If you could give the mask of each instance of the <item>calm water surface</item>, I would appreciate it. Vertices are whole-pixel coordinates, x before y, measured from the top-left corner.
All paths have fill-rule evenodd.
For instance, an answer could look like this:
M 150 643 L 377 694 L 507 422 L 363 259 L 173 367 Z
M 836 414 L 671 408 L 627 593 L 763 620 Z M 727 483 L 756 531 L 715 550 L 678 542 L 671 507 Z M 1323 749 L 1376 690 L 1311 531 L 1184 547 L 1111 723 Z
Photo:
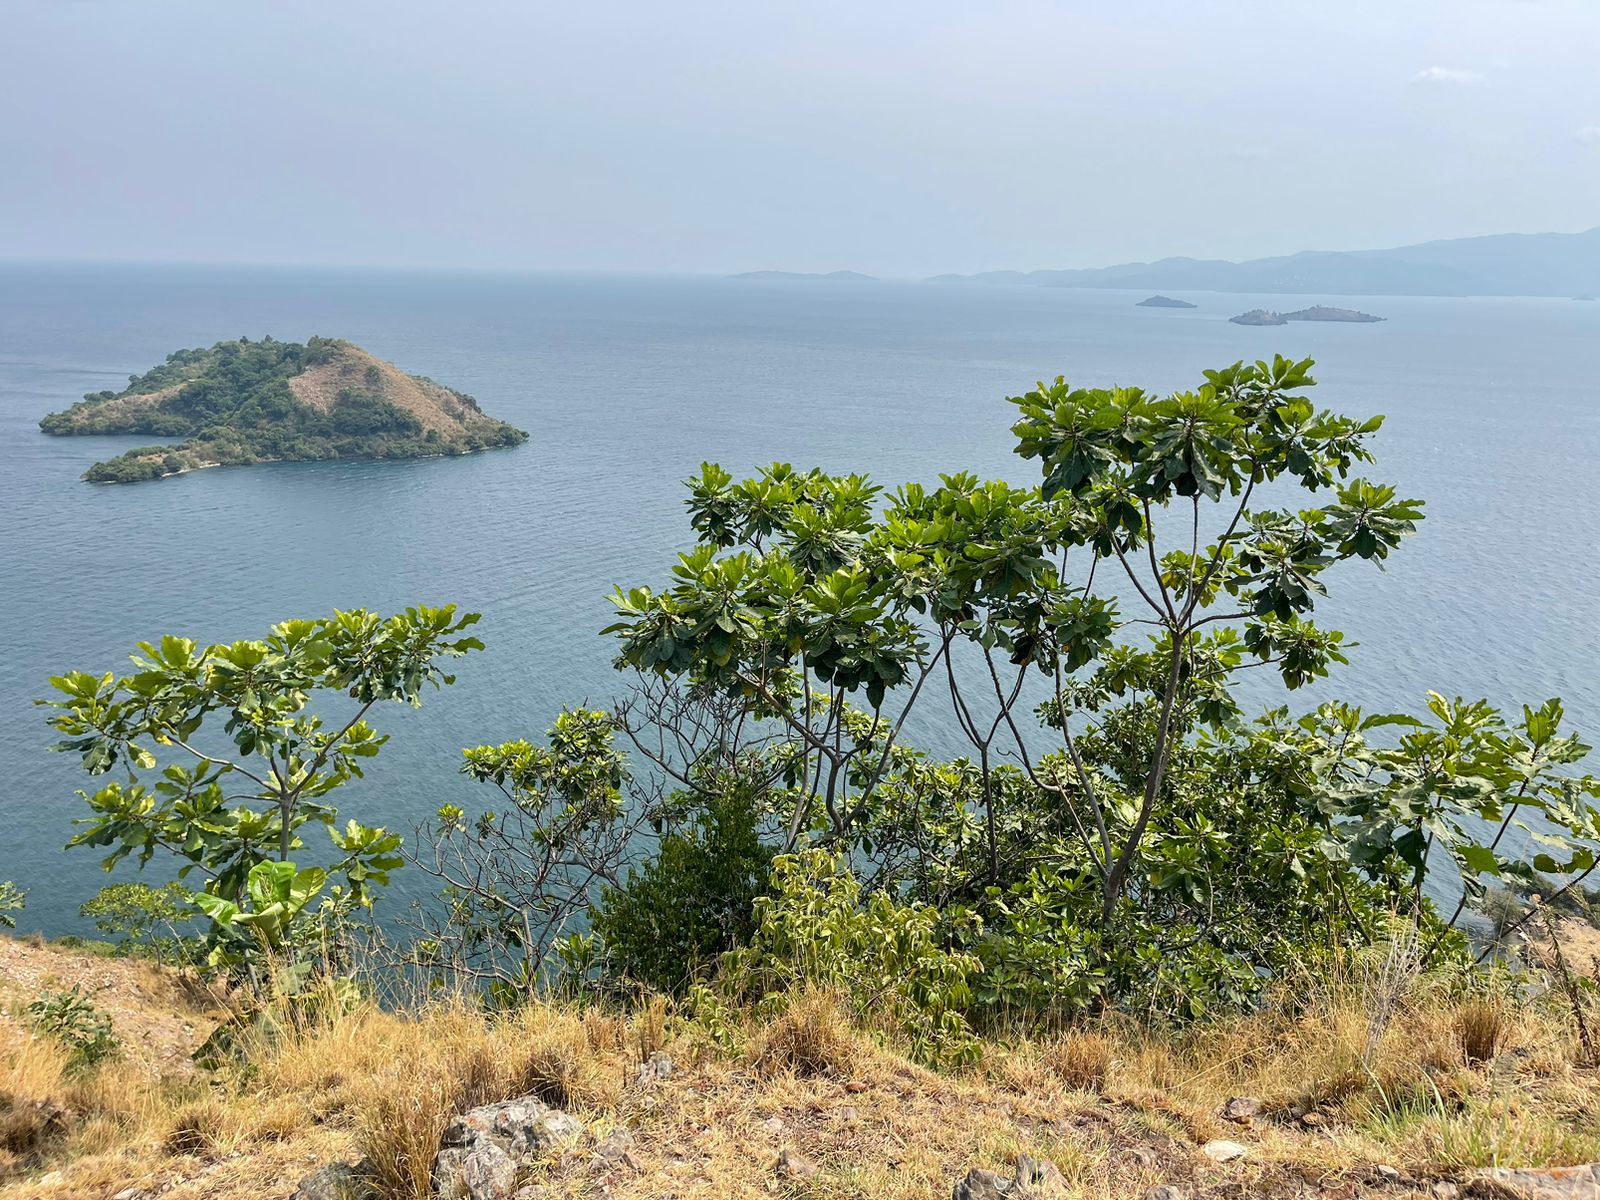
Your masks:
M 674 551 L 689 544 L 679 482 L 710 458 L 740 473 L 774 460 L 871 473 L 886 485 L 962 469 L 1029 482 L 1032 467 L 1011 455 L 1009 395 L 1060 372 L 1083 384 L 1133 383 L 1161 391 L 1196 384 L 1201 369 L 1274 352 L 1317 358 L 1318 402 L 1350 413 L 1388 413 L 1372 474 L 1428 501 L 1428 521 L 1384 573 L 1352 564 L 1335 575 L 1319 618 L 1362 644 L 1327 690 L 1368 706 L 1420 708 L 1428 688 L 1514 704 L 1560 694 L 1580 727 L 1600 732 L 1599 603 L 1600 305 L 1548 300 L 1339 299 L 1390 317 L 1383 325 L 1231 326 L 1225 317 L 1277 298 L 1194 294 L 1198 310 L 1136 309 L 1134 293 L 918 284 L 777 284 L 733 280 L 0 266 L 0 874 L 30 891 L 24 926 L 58 934 L 80 928 L 77 907 L 105 881 L 91 852 L 62 853 L 84 780 L 31 703 L 63 669 L 118 670 L 135 642 L 171 631 L 207 641 L 256 636 L 284 617 L 451 601 L 482 612 L 486 651 L 463 664 L 457 686 L 429 696 L 423 710 L 379 713 L 394 741 L 342 803 L 368 820 L 406 829 L 445 801 L 472 806 L 485 798 L 455 773 L 461 746 L 540 734 L 563 701 L 604 702 L 619 685 L 600 637 L 613 583 L 659 583 Z M 133 487 L 96 487 L 77 480 L 84 467 L 143 439 L 48 439 L 37 430 L 38 417 L 153 366 L 173 349 L 268 333 L 282 339 L 342 335 L 401 366 L 474 394 L 488 411 L 532 432 L 527 446 L 459 460 L 230 467 Z

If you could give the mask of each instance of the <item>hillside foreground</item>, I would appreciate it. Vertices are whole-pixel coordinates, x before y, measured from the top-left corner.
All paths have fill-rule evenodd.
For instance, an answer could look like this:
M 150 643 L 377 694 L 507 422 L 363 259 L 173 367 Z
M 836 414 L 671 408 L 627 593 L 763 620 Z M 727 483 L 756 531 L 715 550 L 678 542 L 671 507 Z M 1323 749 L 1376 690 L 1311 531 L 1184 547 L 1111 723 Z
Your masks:
M 1581 1189 L 1537 1194 L 1488 1177 L 1479 1168 L 1568 1166 L 1600 1159 L 1600 1078 L 1558 993 L 1462 998 L 1448 982 L 1410 975 L 1391 958 L 1355 963 L 1338 979 L 1302 980 L 1256 1012 L 1175 1031 L 1144 1029 L 1124 1019 L 1026 1040 L 990 1039 L 977 1066 L 937 1075 L 896 1054 L 892 1035 L 854 1022 L 828 993 L 806 993 L 770 1022 L 742 1013 L 732 1028 L 689 1019 L 650 999 L 623 1009 L 542 1002 L 496 1018 L 466 1005 L 436 1001 L 398 1012 L 363 1003 L 308 1027 L 258 1036 L 237 1063 L 207 1072 L 191 1056 L 228 1012 L 228 998 L 148 962 L 8 939 L 0 941 L 0 1195 L 9 1200 L 182 1200 L 287 1197 L 325 1163 L 361 1161 L 377 1197 L 412 1200 L 432 1194 L 432 1163 L 447 1122 L 466 1108 L 531 1094 L 574 1115 L 584 1129 L 527 1168 L 525 1197 L 944 1197 L 976 1167 L 1011 1179 L 1020 1161 L 1049 1162 L 1039 1183 L 966 1197 L 1130 1197 L 1588 1195 Z M 111 1019 L 122 1053 L 94 1068 L 73 1070 L 60 1046 L 31 1031 L 23 1009 L 41 991 L 77 986 Z M 1230 1162 L 1212 1161 L 1221 1142 L 1244 1151 Z M 1555 1186 L 1594 1186 L 1556 1171 Z

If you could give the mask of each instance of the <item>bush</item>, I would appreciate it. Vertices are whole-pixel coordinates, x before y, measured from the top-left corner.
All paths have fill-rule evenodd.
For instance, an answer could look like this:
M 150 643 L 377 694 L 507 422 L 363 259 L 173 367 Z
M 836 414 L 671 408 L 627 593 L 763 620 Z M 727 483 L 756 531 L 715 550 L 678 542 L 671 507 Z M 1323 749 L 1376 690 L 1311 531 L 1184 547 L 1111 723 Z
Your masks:
M 754 904 L 769 888 L 774 851 L 761 842 L 756 825 L 756 809 L 747 790 L 737 789 L 710 799 L 687 830 L 664 836 L 656 856 L 632 871 L 623 886 L 604 888 L 600 905 L 591 914 L 592 926 L 608 951 L 610 968 L 620 976 L 678 996 L 723 953 L 745 944 L 755 929 Z
M 95 1008 L 76 983 L 70 990 L 63 992 L 47 992 L 29 1004 L 27 1011 L 30 1023 L 41 1033 L 62 1043 L 71 1053 L 74 1066 L 91 1067 L 117 1054 L 120 1048 L 108 1017 Z
M 887 1028 L 907 1041 L 912 1055 L 929 1064 L 952 1065 L 975 1060 L 981 1049 L 962 1012 L 972 1001 L 971 977 L 981 968 L 975 957 L 946 950 L 938 942 L 939 913 L 924 904 L 900 905 L 881 890 L 862 901 L 860 884 L 842 860 L 820 849 L 776 857 L 773 863 L 773 892 L 755 901 L 756 931 L 749 946 L 724 957 L 725 978 L 736 992 L 782 1009 L 790 995 L 810 985 L 846 996 L 860 1018 Z

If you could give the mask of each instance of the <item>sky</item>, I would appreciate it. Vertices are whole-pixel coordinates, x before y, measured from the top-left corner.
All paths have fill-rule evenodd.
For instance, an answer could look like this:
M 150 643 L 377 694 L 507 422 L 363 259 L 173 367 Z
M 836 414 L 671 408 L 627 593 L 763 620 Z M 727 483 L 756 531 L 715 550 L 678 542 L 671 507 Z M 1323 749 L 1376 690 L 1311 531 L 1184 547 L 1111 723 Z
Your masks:
M 0 0 L 0 258 L 672 272 L 853 269 L 886 276 L 1099 265 L 1178 254 L 1235 259 L 1300 250 L 1374 247 L 1497 232 L 1590 229 L 1600 218 L 1600 0 L 810 0 L 610 2 L 595 0 Z

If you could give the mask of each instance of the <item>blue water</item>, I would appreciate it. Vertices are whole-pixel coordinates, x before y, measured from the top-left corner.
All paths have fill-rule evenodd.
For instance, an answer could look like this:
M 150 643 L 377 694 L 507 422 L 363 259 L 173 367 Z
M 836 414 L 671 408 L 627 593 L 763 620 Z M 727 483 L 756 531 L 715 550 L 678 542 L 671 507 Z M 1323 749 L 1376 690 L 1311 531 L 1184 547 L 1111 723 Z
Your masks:
M 1347 412 L 1389 414 L 1372 474 L 1428 501 L 1428 520 L 1383 574 L 1362 565 L 1341 569 L 1318 616 L 1362 644 L 1327 690 L 1368 706 L 1420 708 L 1428 688 L 1515 704 L 1561 694 L 1579 726 L 1600 732 L 1600 487 L 1600 306 L 1553 300 L 1358 298 L 1338 302 L 1389 316 L 1383 325 L 1231 326 L 1228 314 L 1281 304 L 1275 296 L 1196 296 L 1198 310 L 1141 310 L 1130 292 L 920 284 L 795 284 L 709 279 L 3 266 L 0 275 L 0 874 L 30 891 L 23 926 L 58 933 L 81 928 L 76 908 L 105 881 L 91 851 L 62 852 L 85 780 L 30 704 L 63 669 L 116 670 L 137 641 L 173 631 L 206 641 L 258 636 L 274 620 L 350 607 L 452 601 L 482 612 L 487 651 L 462 665 L 458 685 L 378 718 L 394 740 L 341 804 L 367 820 L 405 829 L 446 801 L 472 806 L 486 798 L 456 773 L 461 746 L 540 734 L 563 701 L 604 702 L 619 686 L 601 629 L 613 583 L 659 583 L 674 551 L 688 545 L 680 482 L 708 458 L 740 472 L 774 460 L 869 472 L 888 485 L 959 469 L 1029 481 L 1032 466 L 1012 456 L 1007 395 L 1060 372 L 1083 384 L 1194 385 L 1202 368 L 1274 352 L 1317 358 L 1318 402 Z M 127 488 L 79 483 L 83 468 L 142 439 L 50 439 L 37 432 L 37 418 L 158 363 L 172 349 L 267 333 L 285 340 L 332 334 L 477 396 L 488 412 L 532 432 L 527 446 L 464 459 L 230 467 Z

